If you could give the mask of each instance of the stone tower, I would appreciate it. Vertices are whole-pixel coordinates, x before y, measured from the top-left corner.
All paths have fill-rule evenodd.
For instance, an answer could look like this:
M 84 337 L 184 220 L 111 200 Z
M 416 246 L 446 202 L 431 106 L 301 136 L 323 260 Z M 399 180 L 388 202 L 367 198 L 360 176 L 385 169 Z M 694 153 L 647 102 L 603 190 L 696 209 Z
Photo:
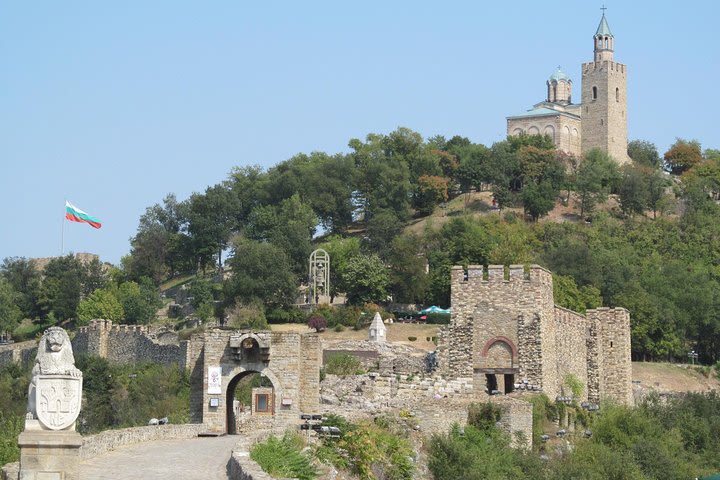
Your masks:
M 605 151 L 619 163 L 622 164 L 630 161 L 627 151 L 627 66 L 614 61 L 614 37 L 611 32 L 604 12 L 593 39 L 594 51 L 594 61 L 582 64 L 582 97 L 581 148 L 583 156 L 595 147 Z

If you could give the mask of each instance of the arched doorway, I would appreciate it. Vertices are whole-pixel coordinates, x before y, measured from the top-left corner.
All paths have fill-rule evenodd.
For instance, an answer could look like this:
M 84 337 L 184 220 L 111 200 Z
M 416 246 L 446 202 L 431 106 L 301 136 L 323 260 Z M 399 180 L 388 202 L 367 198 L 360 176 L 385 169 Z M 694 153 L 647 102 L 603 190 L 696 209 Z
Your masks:
M 504 336 L 496 336 L 485 342 L 481 355 L 481 368 L 476 370 L 477 373 L 484 374 L 485 378 L 485 388 L 488 394 L 501 393 L 506 394 L 514 391 L 515 376 L 518 372 L 517 363 L 517 349 L 513 341 Z
M 228 434 L 237 434 L 239 426 L 249 421 L 256 416 L 272 416 L 275 412 L 275 388 L 272 381 L 264 373 L 253 370 L 246 370 L 236 375 L 228 384 L 226 395 L 226 425 Z

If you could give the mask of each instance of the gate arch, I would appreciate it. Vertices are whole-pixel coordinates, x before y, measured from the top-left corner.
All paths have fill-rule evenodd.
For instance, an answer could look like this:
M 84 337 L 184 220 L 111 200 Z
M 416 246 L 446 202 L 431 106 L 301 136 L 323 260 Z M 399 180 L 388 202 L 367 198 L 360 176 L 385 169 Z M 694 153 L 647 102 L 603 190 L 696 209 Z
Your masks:
M 227 375 L 223 375 L 223 385 L 228 385 L 225 389 L 225 402 L 226 406 L 225 425 L 225 434 L 236 434 L 236 425 L 237 413 L 234 408 L 235 391 L 240 380 L 254 374 L 259 374 L 269 379 L 272 386 L 272 398 L 269 405 L 271 407 L 268 415 L 275 415 L 276 411 L 275 398 L 282 398 L 282 390 L 279 379 L 275 373 L 268 369 L 256 370 L 251 368 L 237 367 L 229 371 Z M 254 403 L 251 398 L 250 415 L 255 415 L 254 408 Z

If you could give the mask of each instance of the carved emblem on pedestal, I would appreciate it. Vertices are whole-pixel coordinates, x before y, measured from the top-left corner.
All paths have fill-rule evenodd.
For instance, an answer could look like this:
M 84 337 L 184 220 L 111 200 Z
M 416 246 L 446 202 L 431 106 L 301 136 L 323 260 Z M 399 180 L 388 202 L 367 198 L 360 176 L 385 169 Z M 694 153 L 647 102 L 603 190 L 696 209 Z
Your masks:
M 35 398 L 37 418 L 44 427 L 53 430 L 61 430 L 71 426 L 78 416 L 81 404 L 82 378 L 66 375 L 62 376 L 56 375 L 38 375 L 36 379 Z

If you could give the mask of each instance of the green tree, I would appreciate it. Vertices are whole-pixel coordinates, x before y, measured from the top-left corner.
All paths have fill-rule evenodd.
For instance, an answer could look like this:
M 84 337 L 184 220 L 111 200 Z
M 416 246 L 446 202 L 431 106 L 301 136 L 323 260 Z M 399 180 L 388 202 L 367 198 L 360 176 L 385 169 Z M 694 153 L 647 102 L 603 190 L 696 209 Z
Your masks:
M 222 251 L 227 248 L 231 234 L 236 228 L 235 220 L 236 198 L 226 186 L 218 184 L 212 187 L 208 187 L 204 194 L 193 194 L 188 201 L 187 212 L 188 223 L 187 229 L 198 266 L 203 269 L 208 265 L 213 258 L 217 258 L 218 269 L 222 269 Z
M 643 214 L 649 203 L 649 196 L 648 183 L 646 180 L 648 174 L 642 168 L 632 165 L 626 165 L 621 170 L 621 179 L 619 187 L 619 195 L 621 208 L 624 213 L 629 214 Z
M 533 221 L 537 221 L 539 217 L 545 215 L 554 208 L 555 201 L 560 191 L 555 188 L 548 182 L 544 182 L 539 184 L 531 183 L 525 186 L 522 191 L 521 196 L 525 212 L 532 217 Z
M 347 287 L 347 295 L 348 303 L 352 305 L 361 305 L 367 303 L 376 303 L 385 301 L 388 294 L 388 288 L 390 280 L 388 270 L 377 255 L 366 255 L 362 254 L 350 258 L 342 268 L 340 272 L 344 283 Z
M 41 312 L 39 302 L 41 287 L 41 273 L 33 264 L 31 260 L 21 257 L 16 257 L 12 258 L 5 258 L 0 268 L 0 275 L 6 279 L 17 294 L 16 304 L 21 310 L 23 317 L 32 319 L 40 316 Z
M 408 216 L 410 195 L 412 189 L 410 167 L 407 155 L 413 154 L 419 147 L 417 135 L 405 128 L 396 135 L 387 136 L 375 134 L 368 134 L 365 144 L 357 139 L 350 140 L 349 145 L 353 151 L 351 155 L 354 160 L 356 168 L 356 185 L 358 194 L 356 199 L 359 204 L 365 219 L 369 220 L 375 213 L 381 210 L 391 210 L 399 219 L 403 220 Z
M 59 320 L 67 320 L 76 316 L 76 310 L 80 301 L 85 273 L 82 263 L 71 254 L 66 256 L 53 258 L 49 261 L 44 270 L 44 279 L 42 283 L 40 301 L 44 316 L 52 315 Z
M 312 240 L 317 224 L 317 218 L 311 208 L 302 202 L 299 195 L 295 194 L 275 206 L 264 206 L 256 207 L 250 214 L 245 235 L 250 239 L 271 243 L 284 251 L 291 264 L 292 271 L 295 275 L 300 276 L 307 274 L 307 263 L 312 250 Z
M 0 276 L 0 332 L 12 332 L 17 326 L 22 316 L 22 312 L 17 305 L 20 296 L 14 289 L 10 283 L 4 278 Z
M 293 303 L 297 295 L 297 280 L 291 269 L 290 262 L 285 252 L 275 245 L 242 238 L 236 240 L 233 247 L 233 253 L 228 262 L 234 274 L 224 283 L 224 296 L 226 305 L 230 305 L 238 301 L 248 303 L 256 299 L 262 302 L 267 306 L 285 306 Z
M 404 303 L 419 303 L 424 300 L 430 280 L 425 270 L 427 261 L 424 254 L 422 240 L 415 234 L 398 236 L 393 240 L 389 257 L 389 263 L 391 283 L 390 290 L 394 301 Z
M 437 205 L 448 200 L 448 178 L 439 176 L 423 175 L 418 178 L 415 192 L 413 197 L 414 201 L 414 205 L 420 214 L 427 215 L 431 214 Z
M 393 239 L 402 231 L 403 223 L 401 219 L 397 217 L 394 211 L 386 209 L 376 211 L 374 215 L 368 220 L 367 225 L 365 242 L 366 250 L 373 252 L 382 258 L 387 258 L 390 253 L 390 250 Z
M 671 183 L 666 173 L 658 169 L 653 169 L 646 172 L 645 180 L 647 192 L 647 206 L 652 210 L 654 219 L 658 218 L 656 213 L 661 212 L 666 208 L 671 196 L 666 192 Z
M 347 291 L 348 286 L 343 283 L 343 278 L 340 273 L 351 258 L 360 254 L 360 240 L 356 237 L 350 237 L 344 238 L 336 235 L 332 235 L 319 247 L 326 251 L 330 257 L 330 293 L 332 298 L 339 294 Z
M 468 140 L 468 145 L 462 145 L 454 147 L 449 147 L 451 152 L 455 154 L 459 159 L 459 167 L 457 170 L 456 177 L 463 192 L 473 188 L 479 191 L 483 190 L 484 184 L 488 184 L 492 182 L 491 155 L 490 149 L 481 144 L 470 144 Z
M 597 204 L 606 201 L 608 195 L 612 186 L 618 178 L 617 167 L 614 161 L 604 152 L 598 149 L 594 149 L 586 154 L 585 158 L 578 168 L 576 187 L 576 191 L 580 208 L 580 215 L 583 216 L 587 213 L 591 212 Z
M 633 140 L 628 142 L 627 151 L 628 155 L 633 161 L 637 163 L 653 169 L 658 169 L 661 165 L 661 160 L 656 147 L 654 144 L 648 141 L 640 140 Z
M 77 315 L 79 323 L 85 325 L 94 319 L 106 319 L 115 322 L 121 322 L 124 318 L 124 310 L 115 293 L 109 289 L 97 289 L 87 297 L 80 302 L 77 309 Z
M 174 194 L 168 194 L 164 199 L 162 205 L 156 204 L 147 208 L 145 212 L 140 218 L 136 235 L 131 240 L 131 252 L 129 256 L 123 258 L 123 264 L 127 273 L 131 279 L 138 281 L 143 277 L 151 278 L 156 284 L 161 283 L 166 277 L 174 275 L 179 272 L 192 270 L 194 264 L 190 244 L 190 239 L 182 230 L 186 227 L 187 219 L 187 204 L 178 202 Z
M 585 313 L 587 309 L 598 308 L 602 306 L 602 299 L 600 290 L 592 286 L 586 286 L 578 287 L 575 281 L 572 277 L 553 274 L 553 296 L 556 304 L 577 312 Z
M 125 322 L 129 324 L 148 324 L 155 318 L 158 310 L 162 305 L 159 289 L 153 283 L 149 278 L 143 276 L 138 283 L 131 281 L 121 283 L 117 289 L 117 297 L 123 308 L 125 316 Z

